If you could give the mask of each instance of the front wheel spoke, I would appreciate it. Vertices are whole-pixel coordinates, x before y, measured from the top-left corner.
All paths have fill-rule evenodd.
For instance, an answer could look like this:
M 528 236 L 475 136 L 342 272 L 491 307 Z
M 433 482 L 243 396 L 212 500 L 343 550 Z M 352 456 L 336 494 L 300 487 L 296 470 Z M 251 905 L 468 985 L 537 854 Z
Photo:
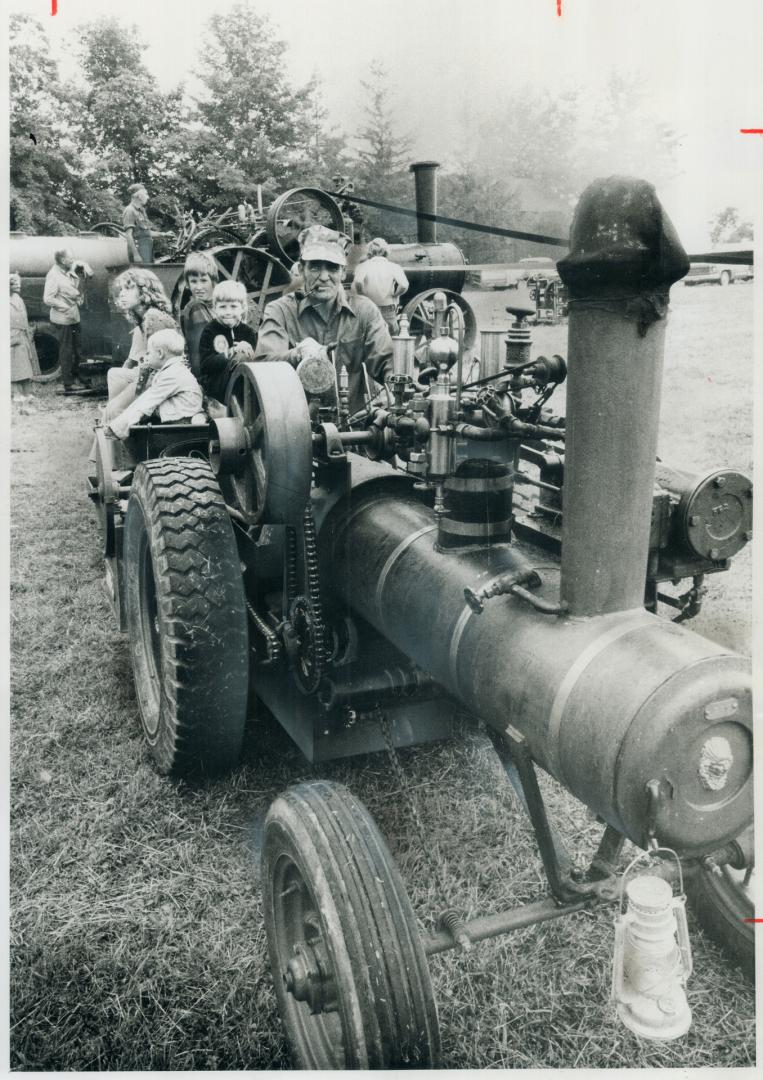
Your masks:
M 261 413 L 256 419 L 250 430 L 250 436 L 252 448 L 257 448 L 259 444 L 264 431 L 264 414 Z
M 243 421 L 243 412 L 242 407 L 235 392 L 231 394 L 230 405 L 231 410 L 235 418 Z
M 256 504 L 261 506 L 264 501 L 266 489 L 266 472 L 264 463 L 261 453 L 255 452 L 252 456 L 252 460 L 254 468 L 254 475 L 253 480 Z

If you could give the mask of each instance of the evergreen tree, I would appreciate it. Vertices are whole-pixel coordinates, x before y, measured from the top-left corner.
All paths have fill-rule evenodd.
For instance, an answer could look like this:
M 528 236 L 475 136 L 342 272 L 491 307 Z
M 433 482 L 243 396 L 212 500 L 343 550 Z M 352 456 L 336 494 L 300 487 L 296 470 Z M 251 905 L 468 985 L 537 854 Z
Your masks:
M 399 133 L 396 129 L 388 72 L 378 60 L 370 65 L 370 79 L 360 82 L 368 98 L 364 109 L 365 121 L 357 134 L 359 145 L 355 152 L 354 168 L 352 174 L 358 195 L 395 205 L 412 207 L 412 180 L 409 168 L 411 157 L 411 140 L 409 135 Z M 369 237 L 378 234 L 393 242 L 416 239 L 416 227 L 413 219 L 383 211 L 362 207 Z

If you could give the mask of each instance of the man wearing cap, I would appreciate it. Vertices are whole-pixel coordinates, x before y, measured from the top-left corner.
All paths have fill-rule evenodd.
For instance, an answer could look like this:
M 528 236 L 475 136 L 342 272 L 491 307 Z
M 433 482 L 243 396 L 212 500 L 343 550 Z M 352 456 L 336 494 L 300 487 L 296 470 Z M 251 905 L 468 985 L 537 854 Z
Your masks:
M 365 296 L 347 295 L 342 284 L 342 275 L 346 260 L 343 236 L 320 225 L 313 225 L 300 234 L 299 284 L 296 290 L 269 303 L 265 308 L 258 334 L 255 360 L 287 360 L 295 366 L 303 359 L 321 353 L 326 345 L 336 343 L 333 359 L 339 371 L 345 365 L 348 375 L 350 413 L 363 409 L 365 399 L 364 363 L 370 379 L 382 384 L 391 368 L 392 344 L 388 329 L 377 306 Z
M 153 241 L 150 228 L 150 223 L 145 208 L 149 198 L 144 184 L 131 184 L 128 190 L 131 198 L 130 202 L 123 212 L 123 224 L 128 244 L 128 251 L 131 263 L 153 263 Z
M 353 290 L 356 294 L 366 296 L 377 305 L 391 333 L 396 335 L 399 331 L 397 312 L 399 297 L 407 291 L 409 283 L 405 273 L 399 265 L 389 260 L 389 245 L 382 237 L 376 237 L 368 243 L 367 258 L 358 265 L 353 282 Z

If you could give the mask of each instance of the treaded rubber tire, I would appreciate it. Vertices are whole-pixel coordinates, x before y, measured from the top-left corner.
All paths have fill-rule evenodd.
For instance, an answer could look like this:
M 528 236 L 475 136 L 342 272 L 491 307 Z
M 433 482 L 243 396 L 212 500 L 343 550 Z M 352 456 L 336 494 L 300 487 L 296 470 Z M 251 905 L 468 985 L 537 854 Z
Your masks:
M 390 852 L 367 810 L 344 786 L 323 781 L 295 785 L 275 800 L 266 817 L 262 864 L 265 927 L 279 1008 L 297 1069 L 352 1069 L 437 1068 L 440 1064 L 440 1039 L 436 1008 L 427 965 L 410 902 Z M 283 885 L 301 879 L 314 908 L 334 975 L 338 1008 L 331 1016 L 341 1029 L 342 1046 L 333 1045 L 323 1015 L 315 1016 L 286 989 L 283 974 L 300 931 L 288 921 L 288 903 L 296 904 L 291 913 L 303 911 L 304 898 L 287 901 Z
M 247 712 L 248 684 L 248 631 L 244 592 L 236 542 L 219 488 L 207 462 L 182 458 L 169 458 L 145 462 L 136 467 L 125 520 L 124 559 L 127 621 L 136 691 L 143 729 L 160 773 L 178 776 L 197 773 L 216 774 L 231 769 L 238 762 Z
M 755 982 L 755 924 L 743 921 L 755 916 L 754 902 L 726 868 L 718 875 L 702 867 L 687 886 L 687 893 L 689 904 L 699 923 L 708 934 L 726 953 L 731 962 L 740 967 L 751 981 Z

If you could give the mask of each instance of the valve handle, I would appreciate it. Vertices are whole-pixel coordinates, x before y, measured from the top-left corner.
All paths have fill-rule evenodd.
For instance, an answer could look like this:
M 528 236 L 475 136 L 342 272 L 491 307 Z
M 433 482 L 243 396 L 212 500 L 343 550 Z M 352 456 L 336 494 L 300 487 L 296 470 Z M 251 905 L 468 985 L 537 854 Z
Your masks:
M 522 319 L 535 314 L 535 309 L 536 308 L 518 305 L 506 306 L 505 310 L 510 314 L 515 316 L 516 320 L 521 323 Z

